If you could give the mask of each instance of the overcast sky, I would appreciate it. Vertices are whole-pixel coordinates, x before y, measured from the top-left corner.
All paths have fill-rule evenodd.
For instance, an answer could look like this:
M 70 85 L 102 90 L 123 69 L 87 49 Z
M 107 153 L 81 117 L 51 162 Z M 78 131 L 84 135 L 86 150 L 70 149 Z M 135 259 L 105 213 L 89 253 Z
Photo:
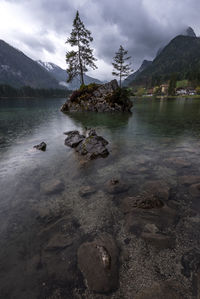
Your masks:
M 68 47 L 65 42 L 71 31 L 72 27 L 72 23 L 77 10 L 79 10 L 80 16 L 85 25 L 92 33 L 94 40 L 91 45 L 94 49 L 94 54 L 98 59 L 98 70 L 88 72 L 89 75 L 103 80 L 107 80 L 111 78 L 112 67 L 111 64 L 114 54 L 121 44 L 127 49 L 132 57 L 132 64 L 135 71 L 144 59 L 152 59 L 155 57 L 157 50 L 189 25 L 194 29 L 197 35 L 199 35 L 200 29 L 200 20 L 199 16 L 200 8 L 200 0 L 93 0 L 0 0 L 0 39 L 4 40 L 22 51 L 33 59 L 53 62 L 65 69 L 65 53 Z

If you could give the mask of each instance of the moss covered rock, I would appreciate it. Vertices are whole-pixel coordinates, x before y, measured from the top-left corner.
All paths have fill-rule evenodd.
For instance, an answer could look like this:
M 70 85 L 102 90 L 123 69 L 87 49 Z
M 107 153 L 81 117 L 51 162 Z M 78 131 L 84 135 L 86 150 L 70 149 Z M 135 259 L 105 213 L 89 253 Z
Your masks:
M 119 88 L 118 84 L 116 80 L 112 80 L 111 82 L 100 85 L 93 83 L 86 86 L 85 85 L 81 86 L 79 90 L 74 91 L 71 96 L 61 108 L 61 112 L 80 111 L 106 112 L 116 112 L 114 111 L 123 112 L 129 112 L 132 107 L 132 103 L 130 100 L 128 90 Z

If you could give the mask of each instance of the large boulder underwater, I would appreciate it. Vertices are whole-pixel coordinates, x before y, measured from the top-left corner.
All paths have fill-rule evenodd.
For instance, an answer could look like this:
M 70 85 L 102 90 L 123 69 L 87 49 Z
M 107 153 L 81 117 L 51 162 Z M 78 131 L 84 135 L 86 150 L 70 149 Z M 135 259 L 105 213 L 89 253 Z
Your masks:
M 86 85 L 81 86 L 79 90 L 75 90 L 61 108 L 61 112 L 80 112 L 85 111 L 100 112 L 130 112 L 132 107 L 132 103 L 130 99 L 128 90 L 123 88 L 119 88 L 117 80 L 113 80 L 109 82 L 104 84 L 97 84 L 93 83 Z

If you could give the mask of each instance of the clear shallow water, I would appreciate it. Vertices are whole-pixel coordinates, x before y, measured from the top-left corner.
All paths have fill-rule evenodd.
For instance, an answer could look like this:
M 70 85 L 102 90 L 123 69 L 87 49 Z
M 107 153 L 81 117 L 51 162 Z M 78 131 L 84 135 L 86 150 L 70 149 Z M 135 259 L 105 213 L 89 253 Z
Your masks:
M 132 196 L 141 192 L 146 183 L 155 182 L 167 184 L 172 191 L 176 190 L 179 195 L 192 202 L 193 209 L 199 214 L 200 205 L 198 199 L 192 197 L 186 188 L 179 184 L 179 176 L 199 176 L 200 162 L 200 99 L 154 100 L 134 100 L 133 114 L 112 114 L 78 113 L 64 115 L 59 110 L 65 99 L 6 99 L 0 101 L 0 260 L 0 298 L 68 298 L 66 294 L 73 294 L 72 290 L 81 285 L 72 252 L 77 250 L 78 245 L 89 235 L 94 235 L 104 231 L 110 232 L 120 240 L 124 236 L 118 226 L 124 223 L 121 213 L 104 190 L 105 186 L 110 179 L 117 178 L 130 186 L 126 196 Z M 63 132 L 75 129 L 83 131 L 85 127 L 95 128 L 97 132 L 109 141 L 110 154 L 107 158 L 87 162 L 77 155 L 74 150 L 65 146 Z M 73 244 L 72 249 L 52 253 L 45 249 L 53 235 L 63 233 Z M 91 186 L 97 188 L 97 193 L 87 200 L 81 198 L 79 192 L 82 186 Z M 56 179 L 64 184 L 64 189 L 52 194 L 45 193 L 45 186 L 53 183 Z M 33 146 L 44 140 L 47 144 L 47 149 L 45 153 L 34 150 Z M 51 297 L 59 287 L 65 290 L 65 294 L 58 295 Z M 72 261 L 72 266 L 66 269 L 66 260 Z M 68 287 L 62 285 L 63 281 L 68 281 Z

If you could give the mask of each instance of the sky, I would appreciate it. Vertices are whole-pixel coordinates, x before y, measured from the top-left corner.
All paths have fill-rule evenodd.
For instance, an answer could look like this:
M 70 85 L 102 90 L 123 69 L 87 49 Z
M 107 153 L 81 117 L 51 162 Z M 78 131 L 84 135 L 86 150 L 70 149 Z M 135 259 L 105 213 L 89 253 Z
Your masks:
M 112 60 L 115 53 L 121 44 L 126 49 L 131 57 L 132 68 L 136 71 L 144 59 L 153 60 L 159 48 L 165 45 L 174 37 L 180 33 L 190 25 L 199 36 L 200 31 L 200 20 L 199 16 L 200 8 L 200 0 L 93 0 L 0 0 L 0 38 L 20 50 L 33 59 L 52 62 L 66 69 L 65 55 L 69 47 L 65 42 L 69 36 L 72 29 L 72 24 L 77 10 L 79 10 L 80 17 L 87 29 L 91 30 L 94 41 L 90 44 L 94 51 L 94 55 L 98 59 L 97 63 L 98 69 L 94 71 L 90 70 L 87 74 L 101 80 L 110 80 L 112 77 Z

